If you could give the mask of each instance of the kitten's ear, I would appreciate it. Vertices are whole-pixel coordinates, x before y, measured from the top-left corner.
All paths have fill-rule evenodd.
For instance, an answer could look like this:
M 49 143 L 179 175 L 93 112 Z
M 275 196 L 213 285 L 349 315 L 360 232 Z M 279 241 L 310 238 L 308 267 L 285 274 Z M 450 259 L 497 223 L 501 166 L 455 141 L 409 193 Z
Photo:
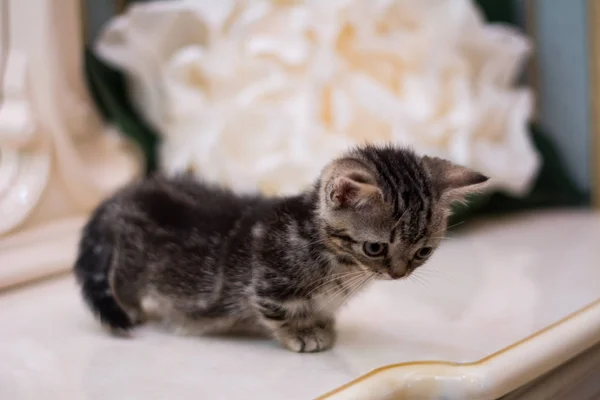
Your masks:
M 322 179 L 326 182 L 325 189 L 326 202 L 331 207 L 335 209 L 346 209 L 365 210 L 369 208 L 380 204 L 383 200 L 383 193 L 377 185 L 376 180 L 371 171 L 359 162 L 355 160 L 347 158 L 334 161 L 322 172 Z
M 365 182 L 354 174 L 348 174 L 333 178 L 329 192 L 329 199 L 335 208 L 349 208 L 358 210 L 365 209 L 380 204 L 383 199 L 383 195 L 380 189 L 376 186 L 370 183 Z
M 423 164 L 430 174 L 435 186 L 441 194 L 441 198 L 449 203 L 457 201 L 463 201 L 467 195 L 485 190 L 485 184 L 489 178 L 481 173 L 440 158 L 426 156 L 422 158 Z

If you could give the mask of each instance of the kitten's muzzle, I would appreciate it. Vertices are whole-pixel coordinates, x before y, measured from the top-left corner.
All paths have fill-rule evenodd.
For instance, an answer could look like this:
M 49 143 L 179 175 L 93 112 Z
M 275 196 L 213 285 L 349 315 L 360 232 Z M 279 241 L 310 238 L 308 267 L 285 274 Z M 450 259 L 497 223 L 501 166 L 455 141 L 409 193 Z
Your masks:
M 408 277 L 412 271 L 412 270 L 410 265 L 403 262 L 400 262 L 395 265 L 390 266 L 387 270 L 387 273 L 391 278 L 395 280 L 403 278 Z
M 409 275 L 407 270 L 403 271 L 399 271 L 392 269 L 391 268 L 388 272 L 388 274 L 391 278 L 395 280 L 403 278 Z

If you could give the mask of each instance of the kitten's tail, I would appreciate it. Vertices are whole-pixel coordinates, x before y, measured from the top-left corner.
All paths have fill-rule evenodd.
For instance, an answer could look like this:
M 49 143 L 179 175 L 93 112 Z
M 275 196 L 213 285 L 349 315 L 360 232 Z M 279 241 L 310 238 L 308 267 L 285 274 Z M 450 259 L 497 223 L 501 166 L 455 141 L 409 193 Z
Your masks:
M 101 220 L 104 207 L 100 206 L 85 227 L 79 245 L 78 255 L 74 267 L 74 272 L 77 280 L 81 287 L 83 297 L 88 306 L 101 322 L 115 332 L 122 332 L 127 331 L 133 327 L 133 322 L 117 301 L 111 286 L 109 278 L 115 255 L 116 247 L 109 228 L 103 225 Z

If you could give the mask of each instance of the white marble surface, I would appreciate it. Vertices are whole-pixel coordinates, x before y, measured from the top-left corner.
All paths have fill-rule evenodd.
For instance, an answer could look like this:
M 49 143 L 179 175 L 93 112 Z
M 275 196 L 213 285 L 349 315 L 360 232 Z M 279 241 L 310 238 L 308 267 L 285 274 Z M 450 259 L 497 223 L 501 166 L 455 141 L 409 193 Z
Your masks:
M 477 224 L 449 239 L 413 282 L 378 282 L 351 302 L 342 314 L 339 323 L 339 340 L 334 350 L 319 354 L 295 354 L 284 350 L 269 340 L 232 338 L 184 338 L 172 336 L 152 327 L 139 328 L 133 339 L 116 339 L 103 332 L 82 305 L 72 279 L 66 278 L 2 294 L 0 300 L 0 399 L 187 399 L 210 398 L 239 399 L 306 399 L 313 398 L 381 366 L 393 363 L 427 360 L 466 362 L 476 361 L 508 346 L 573 313 L 600 298 L 600 216 L 583 212 L 552 212 Z M 581 330 L 596 329 L 596 324 L 563 326 L 564 335 L 551 337 L 550 348 L 565 352 L 571 348 L 562 345 Z M 503 355 L 517 364 L 527 364 L 516 351 L 510 350 Z

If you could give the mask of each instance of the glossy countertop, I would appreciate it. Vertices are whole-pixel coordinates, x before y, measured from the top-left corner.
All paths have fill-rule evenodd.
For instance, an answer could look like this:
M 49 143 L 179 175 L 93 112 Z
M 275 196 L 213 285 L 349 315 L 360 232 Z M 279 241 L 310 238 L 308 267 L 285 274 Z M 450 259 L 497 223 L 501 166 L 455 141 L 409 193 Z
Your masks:
M 483 399 L 501 395 L 537 377 L 600 341 L 600 264 L 600 215 L 578 210 L 529 214 L 478 222 L 453 233 L 415 278 L 401 282 L 377 282 L 351 301 L 341 314 L 338 323 L 339 340 L 333 350 L 318 354 L 295 354 L 282 349 L 275 342 L 264 339 L 213 337 L 189 338 L 174 336 L 151 326 L 141 327 L 130 340 L 107 335 L 84 308 L 71 276 L 0 294 L 0 399 L 196 399 L 200 398 L 239 399 L 308 399 L 323 396 L 334 399 L 434 398 Z

